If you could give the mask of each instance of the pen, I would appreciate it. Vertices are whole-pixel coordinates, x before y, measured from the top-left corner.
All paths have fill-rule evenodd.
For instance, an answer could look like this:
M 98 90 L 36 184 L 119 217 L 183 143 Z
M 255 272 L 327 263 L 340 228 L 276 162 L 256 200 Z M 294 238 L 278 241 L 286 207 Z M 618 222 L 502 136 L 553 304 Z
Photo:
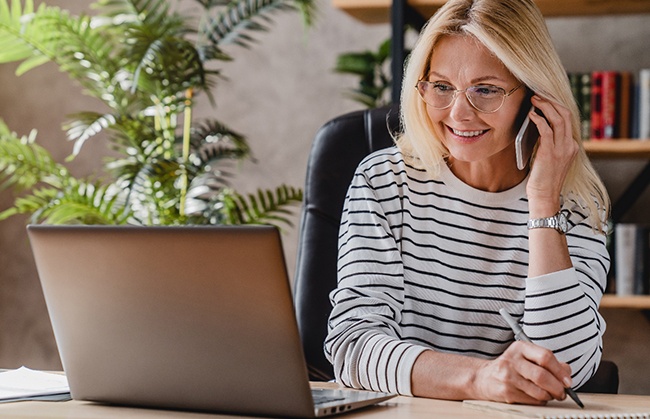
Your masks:
M 515 319 L 509 315 L 505 308 L 501 308 L 499 311 L 500 314 L 506 321 L 515 334 L 515 339 L 521 341 L 528 342 L 532 342 L 524 332 Z M 584 405 L 578 397 L 576 393 L 569 387 L 565 387 L 565 392 L 580 408 L 584 408 Z

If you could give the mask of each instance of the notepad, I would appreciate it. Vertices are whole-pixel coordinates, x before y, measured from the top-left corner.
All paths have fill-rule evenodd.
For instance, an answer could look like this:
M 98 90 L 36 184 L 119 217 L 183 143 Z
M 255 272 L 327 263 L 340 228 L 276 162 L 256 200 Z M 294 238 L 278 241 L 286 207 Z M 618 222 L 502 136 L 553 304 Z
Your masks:
M 602 403 L 585 403 L 585 407 L 583 410 L 568 398 L 563 401 L 551 401 L 545 406 L 522 405 L 476 400 L 465 400 L 462 406 L 487 412 L 498 412 L 502 413 L 507 417 L 519 417 L 545 419 L 591 419 L 628 418 L 632 419 L 643 418 L 650 419 L 650 408 L 642 407 L 624 407 L 614 406 Z
M 62 374 L 58 374 L 32 370 L 26 367 L 22 367 L 14 370 L 10 370 L 0 373 L 0 403 L 27 400 L 46 400 L 51 401 L 66 400 L 70 400 L 70 392 L 66 376 Z

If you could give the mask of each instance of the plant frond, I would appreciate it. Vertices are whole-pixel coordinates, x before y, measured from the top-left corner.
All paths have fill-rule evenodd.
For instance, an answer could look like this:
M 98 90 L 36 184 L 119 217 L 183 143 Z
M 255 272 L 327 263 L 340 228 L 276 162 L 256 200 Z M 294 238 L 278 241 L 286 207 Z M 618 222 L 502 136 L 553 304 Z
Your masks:
M 126 224 L 129 214 L 118 197 L 120 192 L 115 189 L 114 185 L 101 185 L 97 183 L 87 183 L 74 180 L 61 189 L 48 187 L 34 190 L 26 196 L 16 199 L 13 207 L 0 213 L 0 220 L 19 214 L 31 214 L 31 222 L 36 223 L 59 224 Z
M 68 139 L 75 142 L 73 150 L 73 156 L 78 155 L 85 141 L 101 132 L 105 129 L 109 128 L 116 123 L 116 117 L 112 114 L 103 114 L 95 112 L 81 112 L 70 116 L 73 119 L 63 125 L 63 129 L 66 131 Z
M 247 197 L 234 192 L 223 197 L 223 210 L 226 224 L 273 224 L 282 223 L 291 226 L 292 222 L 287 215 L 291 213 L 288 207 L 302 202 L 303 196 L 302 190 L 284 185 L 282 185 L 273 190 L 258 190 L 256 195 L 250 193 Z
M 199 169 L 208 166 L 217 161 L 226 159 L 237 160 L 245 159 L 251 157 L 251 150 L 249 145 L 243 135 L 229 128 L 219 121 L 213 120 L 209 120 L 201 123 L 197 123 L 192 129 L 190 140 L 190 155 L 189 159 L 192 165 Z
M 39 183 L 43 182 L 59 188 L 69 176 L 67 169 L 62 165 L 55 162 L 51 155 L 46 149 L 35 143 L 36 132 L 32 131 L 30 136 L 17 137 L 13 134 L 3 135 L 0 139 L 0 179 L 2 183 L 0 190 L 13 186 L 21 190 L 27 190 Z
M 125 23 L 134 23 L 139 22 L 154 26 L 165 20 L 169 13 L 169 3 L 165 0 L 98 0 L 91 6 L 100 12 L 101 19 L 97 24 L 116 25 L 121 25 Z
M 388 96 L 391 84 L 391 78 L 388 74 L 386 66 L 390 58 L 390 48 L 391 40 L 387 39 L 381 44 L 376 52 L 371 51 L 344 53 L 338 56 L 336 65 L 334 69 L 338 73 L 355 75 L 359 80 L 358 87 L 345 92 L 346 96 L 357 102 L 361 103 L 368 108 L 376 108 L 390 103 Z
M 0 63 L 6 63 L 26 60 L 38 53 L 35 45 L 36 41 L 40 36 L 37 25 L 34 24 L 35 13 L 33 0 L 24 0 L 24 7 L 18 0 L 12 0 L 10 5 L 8 0 L 0 0 Z M 42 4 L 38 10 L 42 10 L 46 7 Z
M 267 31 L 270 20 L 268 15 L 277 11 L 295 10 L 293 3 L 285 0 L 241 0 L 230 3 L 228 7 L 215 18 L 208 18 L 200 31 L 214 46 L 218 47 L 222 45 L 231 44 L 238 45 L 244 47 L 248 47 L 255 41 L 248 33 L 253 32 Z

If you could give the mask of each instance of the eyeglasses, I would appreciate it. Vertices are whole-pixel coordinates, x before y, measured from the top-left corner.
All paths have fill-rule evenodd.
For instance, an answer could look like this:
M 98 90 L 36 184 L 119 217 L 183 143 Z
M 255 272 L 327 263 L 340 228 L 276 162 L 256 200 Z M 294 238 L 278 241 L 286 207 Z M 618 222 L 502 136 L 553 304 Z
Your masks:
M 480 112 L 485 113 L 493 113 L 499 110 L 502 106 L 506 98 L 520 88 L 524 84 L 519 84 L 518 86 L 507 92 L 503 88 L 488 84 L 471 86 L 465 89 L 460 90 L 449 84 L 440 81 L 432 82 L 424 80 L 419 80 L 416 87 L 422 100 L 435 109 L 441 110 L 450 107 L 459 93 L 464 93 L 471 105 Z

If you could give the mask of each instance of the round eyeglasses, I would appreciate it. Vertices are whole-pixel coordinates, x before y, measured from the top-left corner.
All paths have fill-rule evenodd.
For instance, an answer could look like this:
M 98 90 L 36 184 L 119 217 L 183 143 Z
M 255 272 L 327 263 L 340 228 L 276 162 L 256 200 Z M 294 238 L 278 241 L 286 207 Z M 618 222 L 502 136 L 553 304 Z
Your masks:
M 464 93 L 471 105 L 480 112 L 485 113 L 493 113 L 499 110 L 502 106 L 506 98 L 520 88 L 524 84 L 520 84 L 511 90 L 507 92 L 502 88 L 497 86 L 485 84 L 471 86 L 465 89 L 456 89 L 450 84 L 438 81 L 432 82 L 424 80 L 420 80 L 415 87 L 423 101 L 435 109 L 441 110 L 450 107 L 459 93 Z

